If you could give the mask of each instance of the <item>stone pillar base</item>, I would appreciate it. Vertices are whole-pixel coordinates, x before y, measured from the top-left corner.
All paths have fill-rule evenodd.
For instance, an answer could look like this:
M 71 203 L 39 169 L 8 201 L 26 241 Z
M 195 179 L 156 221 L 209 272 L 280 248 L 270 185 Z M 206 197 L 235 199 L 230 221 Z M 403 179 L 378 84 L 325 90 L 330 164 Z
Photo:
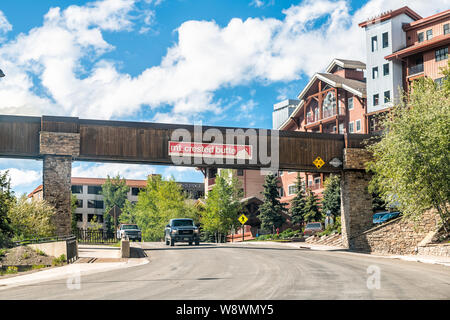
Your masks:
M 52 222 L 56 228 L 55 232 L 57 236 L 71 235 L 71 176 L 72 156 L 63 156 L 45 155 L 43 159 L 43 197 L 50 205 L 54 206 L 56 212 L 52 220 Z
M 363 171 L 344 171 L 341 178 L 341 225 L 343 246 L 350 249 L 354 249 L 354 244 L 352 238 L 369 229 L 373 226 L 372 196 L 368 191 L 368 185 L 372 175 Z

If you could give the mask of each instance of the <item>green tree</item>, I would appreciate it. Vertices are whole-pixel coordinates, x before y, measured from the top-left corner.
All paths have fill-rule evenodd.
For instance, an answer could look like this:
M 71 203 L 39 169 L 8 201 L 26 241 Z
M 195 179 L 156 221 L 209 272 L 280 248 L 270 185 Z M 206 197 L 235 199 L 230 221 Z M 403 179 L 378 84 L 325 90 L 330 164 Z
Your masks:
M 131 209 L 130 215 L 142 231 L 142 237 L 144 241 L 159 241 L 163 239 L 165 226 L 172 218 L 192 218 L 196 222 L 194 213 L 191 205 L 185 201 L 186 199 L 181 187 L 177 184 L 173 178 L 166 180 L 158 175 L 148 177 L 146 187 L 138 194 L 138 200 L 133 209 Z
M 414 82 L 409 96 L 404 95 L 401 103 L 393 107 L 389 115 L 383 122 L 384 132 L 380 141 L 369 146 L 368 149 L 373 152 L 374 160 L 369 163 L 368 169 L 374 173 L 372 184 L 376 185 L 380 193 L 381 198 L 389 205 L 397 205 L 405 216 L 418 217 L 426 210 L 430 208 L 436 209 L 444 223 L 444 228 L 448 232 L 448 222 L 449 216 L 448 205 L 450 201 L 450 90 L 449 79 L 445 80 L 443 86 L 439 87 L 431 79 L 421 79 Z M 444 71 L 448 74 L 449 68 Z
M 14 192 L 11 190 L 9 174 L 8 171 L 1 173 L 0 171 L 0 247 L 6 246 L 13 234 L 12 230 L 10 226 L 10 221 L 8 215 L 9 210 L 15 201 Z
M 92 219 L 88 222 L 90 222 L 90 225 L 89 230 L 97 231 L 101 229 L 102 229 L 102 223 L 98 222 L 98 220 L 97 215 L 94 215 Z
M 206 233 L 215 234 L 216 242 L 221 236 L 219 235 L 225 235 L 233 228 L 237 228 L 239 224 L 238 218 L 244 208 L 240 201 L 242 197 L 242 191 L 239 180 L 233 175 L 231 170 L 221 170 L 220 174 L 216 177 L 215 184 L 212 189 L 208 193 L 205 209 L 202 214 L 201 221 L 203 229 Z
M 299 225 L 302 226 L 305 220 L 305 212 L 306 198 L 304 186 L 302 182 L 302 178 L 301 178 L 299 173 L 298 172 L 297 177 L 296 184 L 295 184 L 297 191 L 296 196 L 292 199 L 291 204 L 290 211 L 292 219 L 292 223 L 295 225 Z
M 105 229 L 110 232 L 115 232 L 114 228 L 114 224 L 113 217 L 108 213 L 115 205 L 121 209 L 123 208 L 127 199 L 127 195 L 129 191 L 129 188 L 126 184 L 126 180 L 121 178 L 119 174 L 116 177 L 112 178 L 108 175 L 106 180 L 102 187 L 101 195 L 103 195 L 105 208 L 104 217 Z
M 136 224 L 136 217 L 134 213 L 135 207 L 136 206 L 127 199 L 124 204 L 123 209 L 122 207 L 122 212 L 119 217 L 119 222 L 125 224 Z
M 32 238 L 48 237 L 54 235 L 55 227 L 50 220 L 55 213 L 55 209 L 44 200 L 40 200 L 28 201 L 26 195 L 22 195 L 10 209 L 8 215 L 11 222 L 11 226 L 14 232 L 14 238 L 17 240 Z
M 334 218 L 334 221 L 341 214 L 340 209 L 341 204 L 340 189 L 340 180 L 339 176 L 335 175 L 331 175 L 325 180 L 324 185 L 324 190 L 322 199 L 321 204 L 323 213 L 327 213 L 329 211 Z
M 281 203 L 277 184 L 277 178 L 274 174 L 270 174 L 265 177 L 263 195 L 263 202 L 258 210 L 260 211 L 259 218 L 261 222 L 261 227 L 264 231 L 269 232 L 274 232 L 274 229 L 281 227 L 285 220 L 283 214 L 287 211 L 285 203 Z
M 77 219 L 75 211 L 77 207 L 77 198 L 75 195 L 71 194 L 71 229 L 73 234 L 76 234 L 77 228 L 78 230 L 77 223 Z
M 308 190 L 308 193 L 306 198 L 305 211 L 305 221 L 308 222 L 318 222 L 322 220 L 323 218 L 322 214 L 320 210 L 318 197 L 317 196 L 312 190 Z

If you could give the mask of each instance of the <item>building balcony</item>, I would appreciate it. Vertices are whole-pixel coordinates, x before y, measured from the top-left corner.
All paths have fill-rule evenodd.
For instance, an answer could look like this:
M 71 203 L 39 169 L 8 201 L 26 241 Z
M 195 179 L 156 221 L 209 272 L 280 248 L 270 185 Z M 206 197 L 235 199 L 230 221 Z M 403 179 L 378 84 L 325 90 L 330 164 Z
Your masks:
M 419 64 L 409 67 L 408 68 L 408 77 L 411 76 L 417 75 L 424 72 L 424 64 L 422 63 L 423 64 Z

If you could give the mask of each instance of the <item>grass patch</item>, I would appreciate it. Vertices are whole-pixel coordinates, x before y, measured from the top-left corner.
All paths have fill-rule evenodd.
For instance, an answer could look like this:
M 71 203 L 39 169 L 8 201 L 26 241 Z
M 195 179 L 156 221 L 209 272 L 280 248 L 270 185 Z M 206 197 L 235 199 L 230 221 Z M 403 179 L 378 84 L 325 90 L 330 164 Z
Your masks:
M 52 261 L 52 265 L 55 266 L 61 266 L 65 264 L 66 262 L 66 257 L 63 253 L 62 255 L 58 257 L 53 259 Z
M 39 265 L 33 265 L 31 269 L 34 270 L 41 269 L 46 267 L 46 266 L 41 264 Z
M 46 256 L 46 254 L 42 251 L 38 249 L 35 250 L 35 251 L 38 255 L 42 256 Z

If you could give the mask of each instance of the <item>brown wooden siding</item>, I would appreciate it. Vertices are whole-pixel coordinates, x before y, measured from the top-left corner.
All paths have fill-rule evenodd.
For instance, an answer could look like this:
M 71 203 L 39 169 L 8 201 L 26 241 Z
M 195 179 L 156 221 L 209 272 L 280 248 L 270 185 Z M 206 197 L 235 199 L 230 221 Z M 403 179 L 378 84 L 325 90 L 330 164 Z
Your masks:
M 168 154 L 168 143 L 174 129 L 183 128 L 189 131 L 193 137 L 193 126 L 130 122 L 85 120 L 71 119 L 56 119 L 53 124 L 49 118 L 44 119 L 31 117 L 0 116 L 0 156 L 7 157 L 40 158 L 39 151 L 39 134 L 42 122 L 48 130 L 75 130 L 79 127 L 80 139 L 80 156 L 73 160 L 86 161 L 136 163 L 149 163 L 171 165 L 173 164 Z M 324 134 L 316 133 L 279 131 L 279 157 L 280 169 L 314 172 L 334 172 L 340 171 L 327 163 L 336 157 L 342 159 L 344 144 L 344 136 L 335 134 Z M 257 158 L 257 164 L 220 164 L 214 166 L 221 167 L 242 168 L 255 169 L 266 166 Z M 312 163 L 319 155 L 326 163 L 321 169 L 317 169 Z M 356 137 L 354 143 L 349 143 L 353 147 L 360 147 L 360 137 Z M 227 129 L 237 129 L 235 128 L 216 127 L 220 131 L 225 133 Z M 210 166 L 192 162 L 191 166 Z M 238 138 L 234 138 L 234 143 L 237 143 Z M 204 131 L 211 127 L 203 127 Z M 247 145 L 250 137 L 246 137 Z M 270 150 L 270 139 L 268 139 L 269 146 Z M 270 138 L 270 130 L 267 131 Z

